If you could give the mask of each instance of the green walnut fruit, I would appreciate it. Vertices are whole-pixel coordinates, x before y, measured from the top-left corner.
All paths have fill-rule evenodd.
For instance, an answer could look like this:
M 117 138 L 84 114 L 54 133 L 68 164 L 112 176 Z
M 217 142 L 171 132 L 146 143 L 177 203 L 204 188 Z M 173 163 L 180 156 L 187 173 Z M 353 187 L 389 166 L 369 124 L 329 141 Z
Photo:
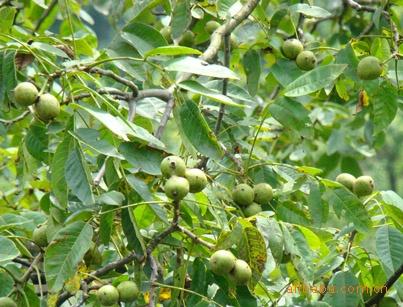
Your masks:
M 111 306 L 119 302 L 119 293 L 117 289 L 114 286 L 110 285 L 105 285 L 98 289 L 97 295 L 100 302 L 103 306 Z
M 205 174 L 202 170 L 195 168 L 191 168 L 193 169 L 187 169 L 185 174 L 185 178 L 188 180 L 189 184 L 189 191 L 192 193 L 196 193 L 201 191 L 206 187 L 207 183 L 207 178 Z
M 169 44 L 170 43 L 172 42 L 171 34 L 173 32 L 171 31 L 171 27 L 168 26 L 163 28 L 160 31 L 161 34 Z
M 236 258 L 230 251 L 224 250 L 219 250 L 215 252 L 214 252 L 211 257 L 209 262 L 211 271 L 218 275 L 223 275 L 227 274 L 231 271 L 232 271 L 235 265 L 236 259 Z
M 139 290 L 135 282 L 131 281 L 122 281 L 117 287 L 119 294 L 120 301 L 125 302 L 132 302 L 136 300 L 139 294 Z
M 39 97 L 39 101 L 34 105 L 34 110 L 36 115 L 40 120 L 44 121 L 48 121 L 53 119 L 59 115 L 60 111 L 60 104 L 58 100 L 55 96 L 52 95 L 47 93 L 48 94 L 44 94 Z
M 379 59 L 373 56 L 368 56 L 360 60 L 357 67 L 357 74 L 360 79 L 365 80 L 372 80 L 377 78 L 381 75 L 383 70 L 380 62 Z
M 174 175 L 182 177 L 185 176 L 186 170 L 186 165 L 184 161 L 180 157 L 176 156 L 168 156 L 161 161 L 160 167 L 162 175 L 166 177 L 170 177 Z
M 353 191 L 354 181 L 355 183 L 356 178 L 352 175 L 348 173 L 341 173 L 336 177 L 336 181 L 341 184 L 343 185 L 350 190 Z
M 38 95 L 38 91 L 35 85 L 29 82 L 22 82 L 17 85 L 14 90 L 14 94 L 15 102 L 21 106 L 29 106 L 35 103 L 37 99 Z
M 270 185 L 266 183 L 260 183 L 254 186 L 254 196 L 255 194 L 254 201 L 257 203 L 263 205 L 263 204 L 267 204 L 273 197 L 273 191 L 271 185 Z
M 32 238 L 33 240 L 36 245 L 41 247 L 45 247 L 48 245 L 47 234 L 47 225 L 42 225 L 38 227 L 33 231 Z
M 299 53 L 296 59 L 296 63 L 299 68 L 306 71 L 311 70 L 316 66 L 316 58 L 313 52 L 309 51 L 303 51 Z
M 282 47 L 282 51 L 285 57 L 286 57 L 293 60 L 298 56 L 298 54 L 302 52 L 304 48 L 302 43 L 297 39 L 289 39 L 284 42 Z
M 356 195 L 359 196 L 364 196 L 369 195 L 373 192 L 374 186 L 374 182 L 371 176 L 359 176 L 354 182 L 353 190 Z
M 260 205 L 256 203 L 252 203 L 252 204 L 248 206 L 243 210 L 244 214 L 246 217 L 250 217 L 255 215 L 261 212 L 262 210 L 261 206 Z
M 232 193 L 232 197 L 235 202 L 239 205 L 246 206 L 251 205 L 254 199 L 254 191 L 249 185 L 245 184 L 238 184 L 234 189 Z
M 240 259 L 236 259 L 234 267 L 233 270 L 230 271 L 229 275 L 230 279 L 234 281 L 235 283 L 239 285 L 243 285 L 247 283 L 250 279 L 252 276 L 252 272 L 250 267 L 246 261 Z
M 183 199 L 189 192 L 189 184 L 188 180 L 182 177 L 174 176 L 173 176 L 167 180 L 165 184 L 164 189 L 165 193 L 169 198 L 177 201 Z
M 3 307 L 17 307 L 17 305 L 11 298 L 7 297 L 1 297 L 0 300 L 0 306 Z
M 188 30 L 184 32 L 178 43 L 181 46 L 192 47 L 194 43 L 195 37 L 194 33 L 192 31 Z
M 207 33 L 212 34 L 220 25 L 217 21 L 211 20 L 207 22 L 205 26 L 205 29 Z

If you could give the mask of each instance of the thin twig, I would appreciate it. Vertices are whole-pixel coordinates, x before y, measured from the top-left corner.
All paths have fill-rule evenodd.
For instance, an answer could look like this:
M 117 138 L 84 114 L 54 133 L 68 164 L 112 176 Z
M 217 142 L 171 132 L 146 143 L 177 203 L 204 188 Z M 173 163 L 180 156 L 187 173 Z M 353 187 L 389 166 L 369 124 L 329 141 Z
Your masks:
M 168 101 L 165 108 L 164 112 L 159 125 L 155 133 L 155 137 L 158 139 L 161 139 L 163 133 L 170 117 L 170 116 L 175 104 L 175 101 L 173 97 L 171 97 Z
M 186 228 L 181 226 L 178 226 L 178 230 L 185 234 L 187 236 L 191 239 L 196 243 L 198 243 L 205 246 L 210 249 L 213 249 L 215 245 L 208 242 L 207 242 L 200 238 L 195 234 Z
M 0 123 L 2 123 L 6 125 L 11 125 L 17 122 L 22 120 L 30 114 L 30 113 L 29 109 L 28 111 L 24 111 L 23 113 L 16 117 L 12 119 L 6 120 L 8 119 L 1 119 L 0 117 Z
M 98 74 L 109 77 L 122 84 L 127 86 L 128 87 L 132 90 L 132 97 L 137 97 L 139 92 L 138 87 L 131 81 L 118 75 L 112 71 L 111 70 L 107 70 L 96 67 L 88 68 L 88 72 L 96 74 Z
M 24 284 L 30 277 L 31 273 L 35 270 L 35 266 L 39 265 L 38 264 L 42 259 L 42 253 L 39 253 L 34 259 L 29 268 L 25 271 L 24 275 L 20 278 L 19 282 L 22 284 Z
M 230 64 L 230 34 L 229 36 L 228 34 L 224 36 L 224 66 L 229 68 Z M 225 111 L 225 104 L 220 104 L 219 112 L 216 123 L 214 131 L 217 136 L 220 130 Z M 227 95 L 228 81 L 228 79 L 223 79 L 222 89 L 222 93 L 223 95 Z
M 170 226 L 165 230 L 158 235 L 153 238 L 150 242 L 146 250 L 146 255 L 151 255 L 151 254 L 156 247 L 169 235 L 177 230 L 178 230 L 178 226 L 180 214 L 180 203 L 179 201 L 175 201 L 173 202 L 174 210 L 173 219 Z
M 97 93 L 106 95 L 110 95 L 119 99 L 127 101 L 131 99 L 130 94 L 116 89 L 104 88 L 106 89 L 101 89 L 97 90 Z M 73 101 L 79 100 L 93 96 L 93 94 L 88 92 L 85 92 L 72 97 L 70 96 L 65 99 L 61 104 L 68 104 Z
M 102 165 L 99 171 L 93 180 L 93 182 L 94 186 L 98 186 L 102 180 L 103 176 L 105 175 L 107 159 L 106 158 Z

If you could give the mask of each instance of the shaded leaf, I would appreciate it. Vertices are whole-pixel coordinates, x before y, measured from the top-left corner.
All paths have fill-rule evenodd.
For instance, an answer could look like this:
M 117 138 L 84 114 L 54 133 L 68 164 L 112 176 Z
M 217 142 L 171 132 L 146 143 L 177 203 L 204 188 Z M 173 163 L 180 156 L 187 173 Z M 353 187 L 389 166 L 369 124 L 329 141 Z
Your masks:
M 305 95 L 309 94 L 326 87 L 333 82 L 340 76 L 347 66 L 343 64 L 328 64 L 330 65 L 320 66 L 304 74 L 290 84 L 286 86 L 284 95 L 290 97 L 296 97 Z
M 345 211 L 344 217 L 349 221 L 353 223 L 357 230 L 364 233 L 368 231 L 371 224 L 370 217 L 363 204 L 357 197 L 345 188 L 339 188 L 341 189 L 328 190 L 327 197 L 329 204 L 333 206 L 336 211 L 343 210 Z
M 181 57 L 167 61 L 164 68 L 168 71 L 175 71 L 194 74 L 207 76 L 219 78 L 238 79 L 240 78 L 237 75 L 227 67 L 215 64 L 210 64 L 200 59 L 192 57 Z
M 258 90 L 259 86 L 259 82 L 261 71 L 260 55 L 259 54 L 256 50 L 252 49 L 249 49 L 245 54 L 243 58 L 243 65 L 247 78 L 247 84 L 250 95 L 255 96 Z
M 398 269 L 403 263 L 403 234 L 398 230 L 390 226 L 382 226 L 377 230 L 376 235 L 376 252 L 384 267 L 387 275 L 390 275 Z
M 75 147 L 70 153 L 66 162 L 65 169 L 65 178 L 66 182 L 72 193 L 78 197 L 83 203 L 89 205 L 94 203 L 94 198 L 92 193 L 91 184 L 91 178 L 89 170 L 85 160 L 81 151 L 79 147 Z
M 345 289 L 348 287 L 355 287 L 359 286 L 359 282 L 352 272 L 340 272 L 335 273 L 330 281 L 328 287 L 328 291 L 324 297 L 324 301 L 328 303 L 332 306 L 358 306 L 361 296 L 360 292 L 354 291 L 341 291 L 341 289 Z
M 160 164 L 163 158 L 162 153 L 163 152 L 144 146 L 139 145 L 141 144 L 125 142 L 120 145 L 119 150 L 127 161 L 134 166 L 136 170 L 147 173 L 153 175 L 161 175 Z
M 25 144 L 28 151 L 34 158 L 40 161 L 47 161 L 49 153 L 48 152 L 48 139 L 47 130 L 45 126 L 37 121 L 35 121 L 30 127 L 26 136 L 25 140 Z
M 69 133 L 73 136 L 79 141 L 83 143 L 99 153 L 104 155 L 118 158 L 123 159 L 122 155 L 120 155 L 116 148 L 106 140 L 101 138 L 99 131 L 94 129 L 86 128 L 80 128 L 75 131 Z
M 279 122 L 287 129 L 291 129 L 296 131 L 307 137 L 309 137 L 311 133 L 311 124 L 310 120 L 308 116 L 309 115 L 308 111 L 304 108 L 302 104 L 291 99 L 282 97 L 282 98 L 277 99 L 274 103 L 269 106 L 269 110 L 274 118 Z
M 311 183 L 310 186 L 310 192 L 307 200 L 311 215 L 315 225 L 322 226 L 327 220 L 329 211 L 328 213 L 329 208 L 327 203 L 322 201 L 321 196 L 320 186 L 319 185 L 315 183 Z
M 125 40 L 130 44 L 143 56 L 149 51 L 158 47 L 167 45 L 166 41 L 159 31 L 152 27 L 148 25 L 140 23 L 135 22 L 131 22 L 126 26 L 122 30 L 121 36 Z
M 177 46 L 169 45 L 171 46 L 166 46 L 158 47 L 149 51 L 144 54 L 145 57 L 148 57 L 160 55 L 172 56 L 179 55 L 185 55 L 189 54 L 200 55 L 201 53 L 199 50 L 188 47 L 182 46 Z
M 190 5 L 189 0 L 187 0 L 177 1 L 172 14 L 171 28 L 172 30 L 172 37 L 175 39 L 179 38 L 187 29 L 189 27 L 192 18 L 190 10 Z
M 9 33 L 13 24 L 15 15 L 17 10 L 16 9 L 15 7 L 9 6 L 5 6 L 0 8 L 0 21 L 1 19 L 0 28 L 0 33 Z
M 51 179 L 50 183 L 54 194 L 62 207 L 67 207 L 67 200 L 68 192 L 67 183 L 65 177 L 65 168 L 68 157 L 71 149 L 74 143 L 72 137 L 67 134 L 66 135 L 62 142 L 57 147 L 52 161 L 51 168 Z
M 196 104 L 189 100 L 188 100 L 179 107 L 175 109 L 176 117 L 181 134 L 202 154 L 213 159 L 221 159 L 222 155 L 222 151 L 215 136 L 209 127 Z
M 84 256 L 87 251 L 90 247 L 89 243 L 92 239 L 93 231 L 91 226 L 81 221 L 78 221 L 71 224 L 69 224 L 56 233 L 51 244 L 46 248 L 44 259 L 44 265 L 47 283 L 47 284 L 51 292 L 56 292 L 61 290 L 65 281 L 74 276 L 77 270 L 77 266 Z
M 217 92 L 206 87 L 194 80 L 188 80 L 182 82 L 178 84 L 179 87 L 202 95 L 207 97 L 215 101 L 232 106 L 243 107 L 245 106 L 235 102 L 230 98 Z
M 309 5 L 304 3 L 299 3 L 289 7 L 290 12 L 297 12 L 309 17 L 320 18 L 326 18 L 331 16 L 331 13 L 321 7 Z
M 0 263 L 6 263 L 12 260 L 18 256 L 19 256 L 19 252 L 16 246 L 13 241 L 5 237 L 0 236 L 0 247 L 1 245 L 0 252 Z

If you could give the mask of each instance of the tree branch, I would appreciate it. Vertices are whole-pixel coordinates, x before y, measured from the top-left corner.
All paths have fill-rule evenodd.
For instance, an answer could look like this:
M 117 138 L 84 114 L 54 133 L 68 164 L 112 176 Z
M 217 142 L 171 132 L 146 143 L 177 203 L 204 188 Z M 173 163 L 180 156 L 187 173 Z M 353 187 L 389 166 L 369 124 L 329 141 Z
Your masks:
M 249 16 L 258 4 L 260 0 L 248 0 L 242 8 L 233 16 L 228 19 L 224 24 L 219 27 L 214 31 L 212 35 L 210 44 L 200 57 L 202 59 L 206 61 L 212 60 L 217 54 L 219 50 L 224 36 L 230 35 L 233 30 L 244 20 Z
M 149 298 L 149 302 L 148 306 L 150 307 L 154 307 L 155 305 L 154 299 L 155 291 L 155 282 L 157 281 L 158 275 L 158 267 L 154 257 L 150 256 L 149 258 L 150 262 L 150 265 L 152 270 L 150 278 L 150 283 Z
M 170 226 L 165 230 L 158 235 L 153 238 L 150 242 L 146 250 L 146 254 L 149 256 L 158 245 L 169 235 L 175 231 L 178 230 L 178 226 L 180 214 L 180 201 L 174 201 L 173 204 L 174 208 L 174 212 L 173 219 Z
M 374 305 L 378 306 L 377 305 L 386 294 L 387 292 L 400 277 L 403 273 L 403 263 L 390 277 L 385 283 L 383 287 L 381 288 L 386 288 L 386 292 L 381 291 L 375 295 L 365 302 L 365 307 L 370 307 Z
M 93 68 L 88 68 L 87 71 L 91 73 L 98 74 L 109 77 L 122 84 L 127 86 L 128 87 L 132 90 L 132 97 L 137 97 L 139 92 L 138 87 L 131 81 L 118 75 L 112 71 L 111 70 L 107 70 L 96 67 L 91 67 Z
M 98 277 L 104 275 L 110 271 L 121 267 L 133 261 L 137 261 L 140 263 L 144 261 L 145 259 L 143 255 L 139 255 L 134 252 L 133 252 L 126 257 L 109 263 L 103 267 L 91 273 L 90 276 L 82 281 L 87 284 L 88 284 L 94 280 Z M 57 306 L 61 306 L 66 300 L 72 296 L 72 294 L 67 291 L 66 291 L 59 295 L 56 305 Z
M 170 91 L 166 89 L 142 89 L 144 90 L 140 90 L 136 98 L 136 100 L 139 100 L 150 97 L 155 97 L 160 99 L 164 101 L 169 101 L 167 100 L 171 99 L 172 95 Z

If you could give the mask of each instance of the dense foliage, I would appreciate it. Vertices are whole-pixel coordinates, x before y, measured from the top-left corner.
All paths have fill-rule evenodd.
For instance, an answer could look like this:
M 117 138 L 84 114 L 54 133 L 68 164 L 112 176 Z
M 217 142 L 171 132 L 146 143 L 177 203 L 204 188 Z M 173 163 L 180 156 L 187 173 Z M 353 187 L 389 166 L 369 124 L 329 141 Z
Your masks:
M 403 200 L 394 190 L 378 191 L 372 166 L 362 169 L 364 159 L 385 151 L 394 162 L 398 157 L 395 130 L 387 130 L 396 116 L 401 118 L 403 73 L 403 0 L 306 0 L 202 0 L 81 1 L 71 0 L 2 0 L 0 8 L 0 306 L 117 306 L 263 306 L 397 306 L 403 302 L 403 211 Z M 104 49 L 97 46 L 104 33 L 93 30 L 110 28 L 116 33 Z M 107 15 L 108 25 L 94 21 L 92 16 Z

